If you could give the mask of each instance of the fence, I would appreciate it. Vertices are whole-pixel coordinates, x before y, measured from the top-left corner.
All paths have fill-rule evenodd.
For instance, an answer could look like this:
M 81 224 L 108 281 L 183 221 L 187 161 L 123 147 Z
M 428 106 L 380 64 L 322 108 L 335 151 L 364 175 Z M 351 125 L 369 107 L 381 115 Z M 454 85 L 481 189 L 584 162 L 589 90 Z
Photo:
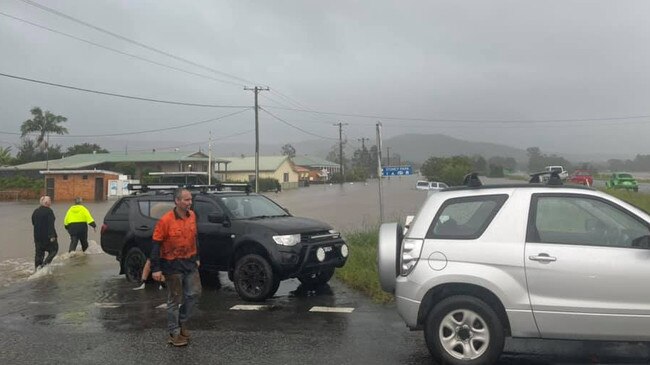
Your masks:
M 0 201 L 15 201 L 22 200 L 37 199 L 40 197 L 40 193 L 37 191 L 26 189 L 18 189 L 14 190 L 0 190 Z

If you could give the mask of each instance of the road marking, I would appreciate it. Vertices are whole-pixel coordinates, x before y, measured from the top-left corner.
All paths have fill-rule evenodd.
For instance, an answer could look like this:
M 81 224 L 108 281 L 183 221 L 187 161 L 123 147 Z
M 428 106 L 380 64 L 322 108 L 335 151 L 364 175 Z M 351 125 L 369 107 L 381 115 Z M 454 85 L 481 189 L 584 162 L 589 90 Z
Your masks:
M 310 309 L 310 312 L 314 312 L 333 313 L 351 313 L 353 312 L 355 308 L 345 307 L 331 307 L 315 306 Z
M 272 308 L 274 306 L 270 305 L 245 305 L 239 304 L 241 305 L 236 305 L 230 308 L 230 310 L 238 310 L 255 311 L 268 310 Z
M 112 309 L 120 307 L 122 305 L 119 303 L 95 303 L 95 306 L 99 308 L 105 308 Z

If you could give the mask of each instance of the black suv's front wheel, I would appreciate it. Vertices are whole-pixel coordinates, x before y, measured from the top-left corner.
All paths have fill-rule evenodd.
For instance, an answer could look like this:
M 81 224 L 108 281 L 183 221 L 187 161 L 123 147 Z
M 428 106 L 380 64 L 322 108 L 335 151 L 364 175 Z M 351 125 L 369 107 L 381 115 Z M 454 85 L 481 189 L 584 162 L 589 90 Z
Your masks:
M 137 247 L 132 247 L 128 250 L 124 260 L 124 271 L 127 281 L 132 282 L 140 282 L 142 278 L 142 274 L 143 268 L 146 262 L 146 258 L 145 255 L 141 249 Z
M 274 295 L 278 288 L 279 280 L 274 273 L 271 266 L 265 258 L 257 254 L 248 254 L 238 259 L 235 265 L 235 269 L 233 275 L 233 281 L 237 292 L 242 299 L 249 301 L 262 301 Z

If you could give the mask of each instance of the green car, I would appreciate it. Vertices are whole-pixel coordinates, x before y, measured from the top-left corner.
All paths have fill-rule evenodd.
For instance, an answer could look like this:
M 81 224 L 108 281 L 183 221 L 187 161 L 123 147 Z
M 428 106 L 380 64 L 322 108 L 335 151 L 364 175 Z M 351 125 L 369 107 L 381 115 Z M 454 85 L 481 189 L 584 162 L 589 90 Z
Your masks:
M 638 192 L 638 186 L 637 182 L 633 176 L 627 173 L 622 173 L 618 172 L 612 174 L 610 178 L 606 183 L 606 188 L 622 189 L 631 190 Z

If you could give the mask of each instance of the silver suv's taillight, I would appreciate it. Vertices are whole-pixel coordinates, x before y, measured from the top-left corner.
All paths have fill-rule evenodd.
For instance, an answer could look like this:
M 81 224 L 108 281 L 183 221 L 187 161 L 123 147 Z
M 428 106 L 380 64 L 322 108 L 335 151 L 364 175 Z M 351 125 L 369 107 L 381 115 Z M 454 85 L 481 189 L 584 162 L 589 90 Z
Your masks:
M 413 269 L 419 260 L 424 240 L 420 239 L 404 238 L 402 244 L 401 250 L 401 254 L 400 275 L 407 276 Z

